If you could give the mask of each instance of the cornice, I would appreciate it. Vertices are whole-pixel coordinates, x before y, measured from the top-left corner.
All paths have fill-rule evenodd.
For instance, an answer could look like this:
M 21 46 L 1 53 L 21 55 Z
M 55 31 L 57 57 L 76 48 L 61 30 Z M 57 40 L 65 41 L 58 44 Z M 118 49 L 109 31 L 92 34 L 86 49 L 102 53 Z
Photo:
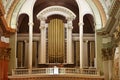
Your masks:
M 116 20 L 113 16 L 113 18 L 111 17 L 110 17 L 107 22 L 105 26 L 107 26 L 99 30 L 97 30 L 97 34 L 100 35 L 104 35 L 104 36 L 109 34 L 110 35 L 109 32 L 110 34 L 110 32 L 112 29 Z
M 109 13 L 109 19 L 108 19 L 106 24 L 105 27 L 97 31 L 98 34 L 101 35 L 108 35 L 113 36 L 113 34 L 116 29 L 118 22 L 119 24 L 120 18 L 119 20 L 120 15 L 119 11 L 120 13 L 120 4 L 119 6 L 120 2 L 119 0 L 114 0 L 111 6 Z
M 75 19 L 76 15 L 70 10 L 64 7 L 60 6 L 50 6 L 52 7 L 48 7 L 44 9 L 37 14 L 37 18 L 43 21 L 46 19 L 47 19 L 47 17 L 52 15 L 55 14 L 59 14 L 63 16 L 69 21 L 70 20 L 71 21 Z M 54 12 L 54 13 L 53 14 L 53 12 Z
M 120 0 L 113 0 L 111 7 L 109 11 L 109 16 L 113 16 L 116 15 L 117 12 L 120 7 Z

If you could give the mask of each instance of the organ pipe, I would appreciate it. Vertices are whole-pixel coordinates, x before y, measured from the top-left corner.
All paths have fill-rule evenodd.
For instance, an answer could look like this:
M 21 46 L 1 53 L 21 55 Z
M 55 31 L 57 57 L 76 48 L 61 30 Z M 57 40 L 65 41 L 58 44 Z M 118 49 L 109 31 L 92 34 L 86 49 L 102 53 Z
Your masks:
M 64 34 L 65 36 L 64 31 L 64 24 L 62 20 L 58 19 L 52 19 L 49 24 L 48 27 L 48 51 L 49 59 L 49 63 L 63 63 L 64 62 L 65 50 L 64 51 L 65 47 L 65 44 L 64 39 L 65 41 Z

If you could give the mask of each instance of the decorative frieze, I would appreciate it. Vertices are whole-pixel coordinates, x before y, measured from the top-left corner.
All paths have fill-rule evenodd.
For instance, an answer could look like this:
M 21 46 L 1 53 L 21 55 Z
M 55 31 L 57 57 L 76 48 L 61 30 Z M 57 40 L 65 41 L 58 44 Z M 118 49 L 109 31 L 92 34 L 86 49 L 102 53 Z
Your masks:
M 103 60 L 112 60 L 113 58 L 114 50 L 111 48 L 102 48 L 102 56 Z
M 38 12 L 37 18 L 41 19 L 39 18 L 44 17 L 46 18 L 51 15 L 54 14 L 58 14 L 62 15 L 66 17 L 66 19 L 69 18 L 75 19 L 76 15 L 71 11 L 68 9 L 64 7 L 58 6 L 51 6 L 53 7 L 49 7 L 43 10 L 39 13 Z M 53 14 L 53 12 L 54 12 L 54 13 Z

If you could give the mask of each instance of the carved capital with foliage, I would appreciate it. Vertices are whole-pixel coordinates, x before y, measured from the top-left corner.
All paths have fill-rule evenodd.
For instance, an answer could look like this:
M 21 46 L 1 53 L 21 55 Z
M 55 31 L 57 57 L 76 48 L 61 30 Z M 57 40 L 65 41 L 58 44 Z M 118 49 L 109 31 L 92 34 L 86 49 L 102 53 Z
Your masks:
M 102 56 L 103 60 L 112 60 L 113 58 L 113 54 L 114 50 L 111 48 L 103 48 L 102 51 Z

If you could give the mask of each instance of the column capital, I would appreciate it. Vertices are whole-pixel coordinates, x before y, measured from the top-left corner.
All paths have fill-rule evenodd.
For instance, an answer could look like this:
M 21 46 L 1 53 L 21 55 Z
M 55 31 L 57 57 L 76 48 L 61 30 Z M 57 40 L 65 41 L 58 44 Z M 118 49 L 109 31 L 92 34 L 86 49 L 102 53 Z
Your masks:
M 40 21 L 45 21 L 46 19 L 46 17 L 40 17 L 40 19 L 39 17 Z
M 33 26 L 35 24 L 33 22 L 29 22 L 28 24 L 29 26 Z
M 67 28 L 69 29 L 73 29 L 72 23 L 67 23 Z
M 112 60 L 113 58 L 113 49 L 111 48 L 103 48 L 102 50 L 102 54 L 103 60 L 106 60 L 104 61 L 108 60 Z
M 39 28 L 41 29 L 45 29 L 45 26 L 40 26 Z
M 83 22 L 79 22 L 78 24 L 79 26 L 83 26 L 85 24 Z
M 73 29 L 73 26 L 68 26 L 67 28 L 69 29 Z
M 39 28 L 41 29 L 44 29 L 48 27 L 48 24 L 44 24 L 46 23 L 42 24 L 41 25 Z
M 72 22 L 72 20 L 68 20 L 67 24 L 65 24 L 65 27 L 69 29 L 73 29 Z

